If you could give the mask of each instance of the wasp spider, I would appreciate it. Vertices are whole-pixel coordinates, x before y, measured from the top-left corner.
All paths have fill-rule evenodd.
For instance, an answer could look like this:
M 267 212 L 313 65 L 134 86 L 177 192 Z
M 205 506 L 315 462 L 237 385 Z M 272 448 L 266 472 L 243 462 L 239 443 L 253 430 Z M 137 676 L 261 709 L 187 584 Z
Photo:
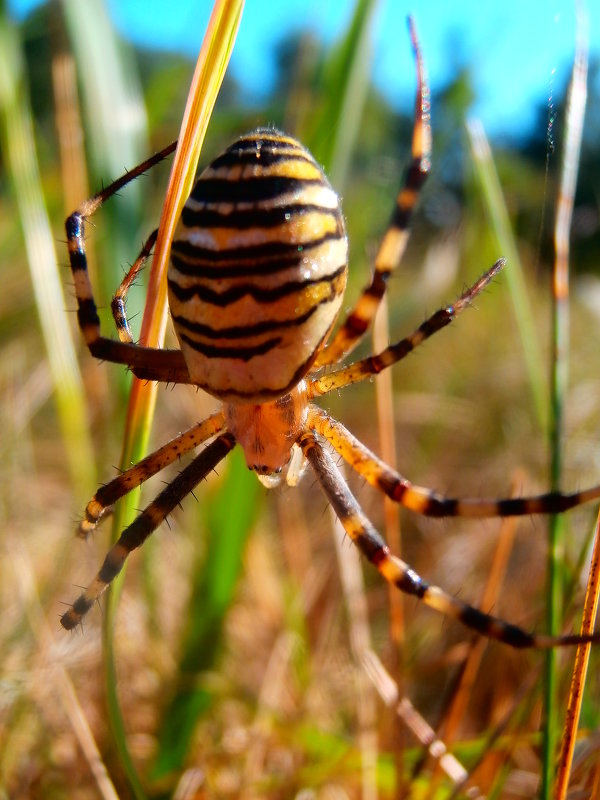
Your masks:
M 422 579 L 410 566 L 392 554 L 351 493 L 328 451 L 330 447 L 371 485 L 416 513 L 434 516 L 488 517 L 561 512 L 600 496 L 600 487 L 573 494 L 554 493 L 518 499 L 452 499 L 415 485 L 388 466 L 313 401 L 320 396 L 373 376 L 394 364 L 455 319 L 503 268 L 502 259 L 495 264 L 452 304 L 436 312 L 413 333 L 379 353 L 347 365 L 343 361 L 364 335 L 406 246 L 409 221 L 429 169 L 430 147 L 429 94 L 419 49 L 413 32 L 418 81 L 411 162 L 375 262 L 372 281 L 334 335 L 330 336 L 342 304 L 347 274 L 347 238 L 339 199 L 310 153 L 298 141 L 273 129 L 259 129 L 240 138 L 210 164 L 200 176 L 184 208 L 172 246 L 168 283 L 170 310 L 180 350 L 152 349 L 133 343 L 123 307 L 129 284 L 146 259 L 156 238 L 153 233 L 112 303 L 119 341 L 103 337 L 88 275 L 83 225 L 107 198 L 173 151 L 174 145 L 155 155 L 84 203 L 66 222 L 70 261 L 78 305 L 78 321 L 87 347 L 96 358 L 128 366 L 139 379 L 197 385 L 222 401 L 221 410 L 187 430 L 99 489 L 87 507 L 79 532 L 85 536 L 95 529 L 105 512 L 121 497 L 188 452 L 212 440 L 127 527 L 107 555 L 94 580 L 60 619 L 65 629 L 74 629 L 122 568 L 129 553 L 138 547 L 237 444 L 242 448 L 249 468 L 265 479 L 288 473 L 293 450 L 310 464 L 323 491 L 352 541 L 388 582 L 474 630 L 517 647 L 546 647 L 577 643 L 579 636 L 553 637 L 528 633 L 467 604 Z

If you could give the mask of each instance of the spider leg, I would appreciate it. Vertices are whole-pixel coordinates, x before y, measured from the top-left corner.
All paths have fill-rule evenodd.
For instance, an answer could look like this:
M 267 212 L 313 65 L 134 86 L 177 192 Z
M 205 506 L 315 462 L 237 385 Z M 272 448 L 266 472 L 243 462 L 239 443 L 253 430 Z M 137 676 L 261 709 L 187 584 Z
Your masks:
M 309 397 L 315 397 L 328 393 L 335 389 L 340 389 L 374 375 L 403 359 L 427 339 L 448 325 L 473 302 L 474 298 L 483 290 L 505 265 L 505 259 L 500 259 L 452 304 L 439 310 L 421 324 L 412 334 L 387 348 L 380 353 L 366 358 L 347 366 L 344 366 L 316 378 L 309 379 Z
M 138 274 L 145 264 L 157 239 L 158 229 L 155 229 L 150 235 L 143 246 L 136 260 L 121 283 L 111 301 L 111 309 L 120 341 L 132 343 L 133 339 L 126 315 L 126 296 Z
M 70 263 L 78 306 L 77 317 L 84 340 L 92 355 L 100 359 L 128 365 L 139 378 L 150 380 L 160 380 L 168 382 L 189 383 L 190 379 L 182 354 L 179 350 L 160 350 L 138 346 L 129 341 L 114 341 L 101 335 L 99 319 L 87 267 L 87 259 L 84 241 L 85 223 L 102 204 L 107 199 L 128 183 L 152 167 L 174 150 L 175 142 L 130 171 L 85 202 L 67 218 L 65 225 L 67 236 Z
M 414 596 L 430 607 L 445 615 L 456 619 L 470 629 L 490 638 L 498 640 L 516 648 L 548 648 L 600 641 L 600 634 L 556 636 L 548 636 L 531 633 L 475 608 L 446 592 L 439 587 L 429 584 L 406 563 L 391 553 L 387 544 L 365 515 L 328 453 L 321 446 L 312 432 L 308 431 L 300 436 L 299 443 L 312 467 L 323 490 L 347 534 L 359 549 L 387 581 L 406 594 Z
M 355 307 L 349 314 L 342 325 L 316 359 L 315 366 L 319 367 L 337 362 L 357 345 L 372 322 L 386 289 L 389 276 L 398 266 L 404 254 L 409 236 L 410 220 L 430 168 L 431 142 L 430 113 L 430 96 L 424 64 L 413 20 L 409 18 L 410 35 L 415 56 L 417 75 L 417 87 L 412 144 L 412 159 L 396 202 L 389 225 L 377 253 L 371 282 L 364 290 Z
M 188 452 L 222 431 L 226 425 L 223 412 L 217 412 L 202 422 L 193 426 L 153 452 L 100 488 L 86 506 L 84 519 L 78 525 L 78 536 L 85 538 L 94 531 L 104 515 L 114 504 L 119 499 Z
M 310 405 L 307 425 L 325 438 L 346 462 L 371 485 L 401 505 L 425 516 L 438 517 L 457 516 L 475 518 L 483 518 L 561 513 L 591 501 L 600 499 L 600 485 L 574 493 L 552 492 L 536 496 L 498 499 L 448 498 L 427 488 L 415 485 L 383 462 L 340 423 L 315 406 Z
M 129 554 L 143 543 L 168 515 L 221 460 L 228 454 L 235 444 L 235 439 L 231 433 L 226 432 L 222 434 L 181 471 L 177 477 L 166 487 L 122 533 L 118 540 L 109 551 L 100 570 L 90 585 L 61 617 L 61 625 L 69 631 L 80 624 L 83 617 L 100 597 L 110 583 L 121 570 Z

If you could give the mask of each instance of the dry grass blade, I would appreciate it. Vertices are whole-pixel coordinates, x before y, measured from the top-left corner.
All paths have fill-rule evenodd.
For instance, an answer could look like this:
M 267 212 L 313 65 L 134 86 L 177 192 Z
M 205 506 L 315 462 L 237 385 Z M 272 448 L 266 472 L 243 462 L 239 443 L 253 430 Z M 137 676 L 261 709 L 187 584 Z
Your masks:
M 397 467 L 395 426 L 394 419 L 393 373 L 389 370 L 381 373 L 375 382 L 375 393 L 379 442 L 379 451 L 385 462 L 393 468 Z M 402 692 L 404 681 L 404 665 L 403 650 L 405 641 L 404 596 L 393 587 L 389 587 L 388 593 L 390 622 L 389 629 L 391 646 L 390 650 L 389 667 Z M 384 496 L 383 501 L 384 534 L 391 551 L 400 558 L 402 553 L 401 518 L 399 506 Z M 375 318 L 372 338 L 374 351 L 379 352 L 389 345 L 389 319 L 387 298 L 384 297 Z M 403 776 L 404 739 L 401 726 L 396 726 L 394 741 L 394 754 L 397 782 L 401 787 Z
M 172 238 L 182 208 L 191 189 L 207 127 L 225 72 L 243 9 L 243 1 L 216 0 L 192 80 L 161 216 L 149 280 L 146 302 L 140 337 L 141 343 L 151 347 L 159 347 L 163 342 L 167 318 L 166 291 L 166 275 Z M 127 416 L 127 427 L 122 461 L 127 464 L 131 461 L 128 443 L 148 427 L 156 394 L 156 385 L 134 380 Z
M 65 218 L 81 202 L 81 198 L 89 196 L 90 192 L 82 131 L 82 123 L 77 92 L 77 76 L 74 58 L 70 54 L 60 53 L 52 62 L 52 82 L 55 105 L 55 114 L 60 158 L 61 182 L 63 189 L 63 207 Z M 95 274 L 93 265 L 89 264 L 92 253 L 88 254 L 88 261 L 91 271 Z
M 162 340 L 166 323 L 166 272 L 169 260 L 170 246 L 181 210 L 191 190 L 208 124 L 227 66 L 241 17 L 244 1 L 216 0 L 198 59 L 190 88 L 161 217 L 150 277 L 141 336 L 141 342 L 150 346 L 157 346 Z
M 470 644 L 464 663 L 461 668 L 460 679 L 443 725 L 443 733 L 446 746 L 450 746 L 456 739 L 458 730 L 467 708 L 481 664 L 484 653 L 489 644 L 487 640 L 475 637 Z M 501 529 L 490 570 L 479 606 L 486 609 L 495 608 L 502 590 L 502 586 L 513 547 L 517 524 L 516 518 L 509 518 L 502 521 Z M 512 481 L 511 497 L 517 496 L 523 484 L 523 476 L 519 474 Z M 430 790 L 429 797 L 435 797 L 435 775 Z
M 448 753 L 445 743 L 437 737 L 436 733 L 406 697 L 400 697 L 398 687 L 377 656 L 373 651 L 369 650 L 363 654 L 363 667 L 384 703 L 391 708 L 394 708 L 396 713 L 419 742 L 427 748 L 431 756 L 438 761 L 441 768 L 448 776 L 454 784 L 461 787 L 470 775 L 453 754 Z M 477 787 L 471 787 L 465 791 L 465 796 L 477 800 L 483 797 Z
M 377 378 L 375 386 L 379 435 L 379 449 L 382 459 L 393 468 L 397 468 L 393 392 L 393 374 L 389 371 L 384 371 Z M 402 647 L 404 638 L 404 604 L 402 595 L 390 586 L 389 594 L 390 608 L 390 635 L 397 652 Z M 401 557 L 401 544 L 400 511 L 399 506 L 387 498 L 384 498 L 385 537 L 391 549 L 397 556 Z M 388 303 L 384 297 L 376 316 L 373 331 L 373 346 L 375 352 L 380 352 L 389 345 Z
M 110 778 L 86 716 L 79 702 L 72 682 L 60 659 L 56 657 L 57 645 L 45 620 L 35 580 L 35 572 L 33 566 L 22 542 L 13 539 L 11 551 L 14 568 L 18 576 L 17 584 L 21 594 L 21 600 L 30 626 L 36 640 L 40 661 L 51 665 L 49 674 L 53 687 L 52 699 L 60 698 L 60 707 L 68 718 L 84 758 L 94 778 L 100 797 L 104 800 L 118 800 L 118 794 Z
M 331 508 L 332 530 L 336 546 L 341 582 L 347 607 L 351 648 L 356 666 L 355 676 L 357 693 L 356 708 L 359 729 L 358 740 L 361 753 L 362 779 L 362 800 L 377 800 L 376 770 L 377 766 L 377 751 L 376 710 L 375 697 L 370 684 L 360 667 L 367 654 L 372 651 L 367 605 L 360 556 L 357 549 L 348 542 L 344 529 Z
M 556 800 L 562 800 L 566 799 L 576 739 L 576 735 L 582 703 L 591 645 L 583 645 L 577 649 L 570 690 L 557 777 L 555 794 Z M 600 514 L 596 524 L 594 544 L 584 605 L 584 610 L 581 630 L 582 634 L 589 633 L 594 630 L 600 594 Z

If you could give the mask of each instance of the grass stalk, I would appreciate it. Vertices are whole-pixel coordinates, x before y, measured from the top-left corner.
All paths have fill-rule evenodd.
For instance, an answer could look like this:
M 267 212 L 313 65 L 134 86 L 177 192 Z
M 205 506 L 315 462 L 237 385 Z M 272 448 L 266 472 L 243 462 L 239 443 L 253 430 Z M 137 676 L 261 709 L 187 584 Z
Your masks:
M 160 347 L 163 342 L 167 318 L 166 293 L 166 275 L 171 241 L 178 218 L 193 183 L 202 145 L 208 124 L 233 46 L 243 7 L 243 1 L 216 0 L 193 77 L 160 221 L 158 237 L 150 273 L 146 303 L 140 337 L 142 343 L 151 347 Z M 113 584 L 109 595 L 104 623 L 105 658 L 109 712 L 118 752 L 136 797 L 141 797 L 139 780 L 131 761 L 117 692 L 113 633 L 121 579 Z M 141 458 L 146 453 L 156 399 L 157 384 L 144 382 L 134 379 L 129 400 L 121 461 L 123 467 Z M 134 515 L 139 499 L 139 491 L 131 492 L 117 507 L 113 529 L 115 538 Z
M 538 424 L 543 430 L 547 416 L 545 393 L 546 380 L 542 368 L 542 360 L 536 327 L 526 287 L 523 267 L 511 225 L 510 218 L 488 140 L 481 124 L 478 120 L 470 120 L 467 124 L 467 131 L 477 178 L 490 222 L 498 243 L 499 253 L 507 259 L 507 267 L 504 273 L 506 277 L 513 306 L 514 316 L 519 333 L 534 407 Z
M 556 800 L 566 800 L 575 746 L 578 726 L 583 700 L 585 684 L 591 649 L 591 644 L 581 645 L 577 649 L 571 682 L 566 718 L 563 733 L 556 783 L 555 796 Z M 584 605 L 583 617 L 580 631 L 582 635 L 592 633 L 595 627 L 600 591 L 600 514 L 596 522 L 594 542 Z
M 199 719 L 213 708 L 215 694 L 205 676 L 215 667 L 222 649 L 222 633 L 225 616 L 233 601 L 243 563 L 246 540 L 259 511 L 261 487 L 254 475 L 249 474 L 242 452 L 237 448 L 229 457 L 225 474 L 202 508 L 203 527 L 206 531 L 205 557 L 192 570 L 197 577 L 193 582 L 191 596 L 188 602 L 184 630 L 177 667 L 178 681 L 173 695 L 163 711 L 158 736 L 158 747 L 153 766 L 153 777 L 157 779 L 178 772 L 183 766 Z
M 303 130 L 299 132 L 303 141 L 321 165 L 337 190 L 341 192 L 348 172 L 349 160 L 356 141 L 369 85 L 371 70 L 373 27 L 378 0 L 358 0 L 347 31 L 324 63 L 320 82 L 323 94 L 327 100 L 318 114 L 311 114 L 310 125 L 302 126 Z
M 550 481 L 552 490 L 558 490 L 561 484 L 564 417 L 564 404 L 568 389 L 569 325 L 569 277 L 570 235 L 587 95 L 588 48 L 585 33 L 587 26 L 581 4 L 577 19 L 577 45 L 567 103 L 561 174 L 557 204 L 554 234 L 555 258 L 552 279 L 552 299 L 553 303 L 549 438 L 551 457 Z M 547 570 L 547 629 L 552 636 L 561 632 L 564 600 L 563 574 L 565 523 L 564 517 L 556 515 L 550 518 Z M 547 651 L 545 663 L 545 721 L 543 755 L 542 797 L 547 800 L 552 796 L 555 770 L 555 760 L 558 735 L 557 663 L 555 651 Z

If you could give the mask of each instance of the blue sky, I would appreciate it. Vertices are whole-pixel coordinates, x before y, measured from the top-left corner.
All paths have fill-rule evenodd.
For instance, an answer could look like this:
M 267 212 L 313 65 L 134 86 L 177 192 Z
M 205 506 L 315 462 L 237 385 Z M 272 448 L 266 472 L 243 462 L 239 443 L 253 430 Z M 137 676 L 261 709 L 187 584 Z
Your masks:
M 575 32 L 575 0 L 505 0 L 487 3 L 481 0 L 425 0 L 409 5 L 397 0 L 380 0 L 374 31 L 373 62 L 374 81 L 392 103 L 409 107 L 414 89 L 414 71 L 405 20 L 408 12 L 415 15 L 432 87 L 444 86 L 454 65 L 466 63 L 472 66 L 479 99 L 474 110 L 490 135 L 518 135 L 519 130 L 528 129 L 534 118 L 534 110 L 563 85 L 573 56 Z M 346 0 L 247 0 L 240 31 L 230 67 L 251 98 L 267 92 L 274 79 L 272 52 L 277 42 L 292 30 L 310 26 L 324 43 L 330 43 L 345 29 L 353 3 Z M 193 56 L 197 53 L 212 4 L 211 0 L 107 0 L 107 5 L 118 30 L 138 44 L 164 49 L 181 51 Z M 600 1 L 588 0 L 590 52 L 600 58 Z M 12 0 L 10 7 L 20 16 L 40 0 Z

